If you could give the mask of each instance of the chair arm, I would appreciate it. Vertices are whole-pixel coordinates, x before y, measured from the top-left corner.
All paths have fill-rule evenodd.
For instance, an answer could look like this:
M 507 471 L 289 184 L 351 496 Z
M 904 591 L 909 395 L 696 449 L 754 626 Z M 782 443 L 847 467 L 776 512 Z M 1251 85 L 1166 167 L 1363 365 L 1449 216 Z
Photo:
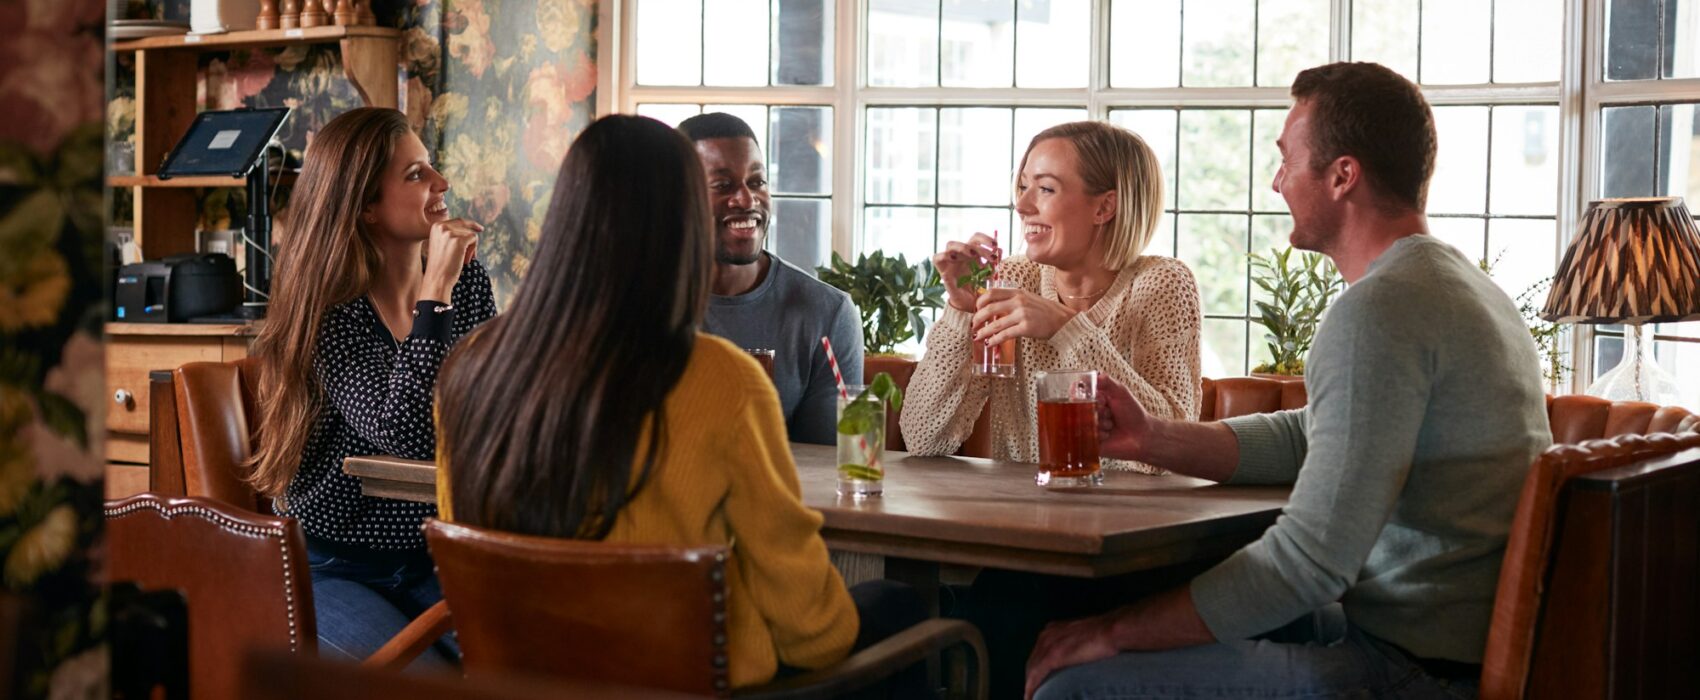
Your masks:
M 735 692 L 734 697 L 769 700 L 834 697 L 869 686 L 915 664 L 924 662 L 934 653 L 959 645 L 967 647 L 970 666 L 968 670 L 968 698 L 984 698 L 987 691 L 987 658 L 981 634 L 973 625 L 959 620 L 929 619 L 852 655 L 837 665 Z
M 446 600 L 438 602 L 419 615 L 394 637 L 361 663 L 364 667 L 386 669 L 399 669 L 405 667 L 423 653 L 437 640 L 452 629 L 452 620 Z

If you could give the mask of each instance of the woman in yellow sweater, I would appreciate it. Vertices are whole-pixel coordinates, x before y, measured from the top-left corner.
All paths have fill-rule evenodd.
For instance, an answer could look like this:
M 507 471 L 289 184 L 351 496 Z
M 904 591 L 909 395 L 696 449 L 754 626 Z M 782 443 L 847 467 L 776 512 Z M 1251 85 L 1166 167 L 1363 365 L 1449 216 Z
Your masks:
M 818 533 L 823 518 L 800 501 L 800 488 L 776 391 L 757 363 L 728 341 L 698 332 L 708 296 L 712 227 L 702 166 L 689 140 L 651 118 L 614 115 L 595 122 L 575 141 L 561 167 L 531 269 L 506 313 L 463 341 L 446 363 L 438 380 L 440 517 L 516 533 L 628 543 L 731 546 L 727 581 L 730 679 L 734 687 L 765 682 L 781 670 L 822 668 L 924 616 L 915 592 L 882 584 L 848 593 Z

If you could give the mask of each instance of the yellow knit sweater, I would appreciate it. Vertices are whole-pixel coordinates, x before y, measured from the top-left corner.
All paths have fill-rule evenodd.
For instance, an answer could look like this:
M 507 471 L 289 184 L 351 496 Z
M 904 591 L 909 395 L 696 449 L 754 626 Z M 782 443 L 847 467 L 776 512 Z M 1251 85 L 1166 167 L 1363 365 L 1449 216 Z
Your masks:
M 799 481 L 776 391 L 758 364 L 732 344 L 716 336 L 701 334 L 681 379 L 665 400 L 666 440 L 647 485 L 620 513 L 606 542 L 730 546 L 732 554 L 727 565 L 729 672 L 734 687 L 770 681 L 779 663 L 808 670 L 828 666 L 845 658 L 857 635 L 860 620 L 819 533 L 822 515 L 802 505 Z M 444 446 L 454 437 L 439 434 L 439 517 L 452 519 Z M 570 590 L 571 581 L 561 581 L 562 590 Z

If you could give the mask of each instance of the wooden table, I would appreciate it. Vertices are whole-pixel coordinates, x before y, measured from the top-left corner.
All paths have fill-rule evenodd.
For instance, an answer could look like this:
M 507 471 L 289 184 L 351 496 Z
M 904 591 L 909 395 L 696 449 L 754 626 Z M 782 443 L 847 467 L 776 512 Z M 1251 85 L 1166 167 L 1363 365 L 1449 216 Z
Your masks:
M 805 504 L 824 513 L 823 538 L 835 552 L 878 557 L 887 569 L 847 577 L 857 579 L 894 573 L 891 568 L 930 568 L 934 576 L 940 563 L 1085 577 L 1101 577 L 1224 556 L 1258 537 L 1275 519 L 1288 496 L 1286 487 L 1232 487 L 1191 478 L 1114 472 L 1106 475 L 1103 487 L 1051 490 L 1034 485 L 1034 465 L 957 457 L 919 457 L 888 451 L 884 496 L 859 502 L 836 496 L 835 450 L 830 446 L 793 444 Z M 435 466 L 430 463 L 387 457 L 349 457 L 343 470 L 361 478 L 365 495 L 434 503 Z

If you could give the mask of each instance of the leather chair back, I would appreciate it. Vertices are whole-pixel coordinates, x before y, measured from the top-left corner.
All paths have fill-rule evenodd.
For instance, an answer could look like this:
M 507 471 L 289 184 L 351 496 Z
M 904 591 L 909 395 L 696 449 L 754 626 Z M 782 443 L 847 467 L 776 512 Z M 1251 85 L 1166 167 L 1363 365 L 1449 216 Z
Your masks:
M 1700 418 L 1680 406 L 1661 406 L 1651 403 L 1624 401 L 1615 402 L 1596 397 L 1581 395 L 1547 397 L 1547 407 L 1554 444 L 1567 444 L 1628 434 L 1677 433 L 1700 430 Z
M 316 654 L 316 628 L 304 539 L 298 524 L 291 518 L 268 517 L 203 498 L 168 498 L 153 494 L 143 494 L 104 506 L 110 580 L 134 582 L 144 589 L 178 589 L 187 600 L 191 698 L 207 700 L 240 697 L 239 671 L 244 654 L 254 648 Z
M 1525 480 L 1506 548 L 1485 651 L 1480 697 L 1491 700 L 1531 697 L 1700 697 L 1700 671 L 1692 662 L 1700 646 L 1700 545 L 1700 433 L 1632 435 L 1553 446 L 1538 458 Z
M 188 496 L 212 499 L 241 508 L 265 512 L 258 494 L 241 478 L 242 466 L 253 453 L 255 446 L 250 419 L 256 416 L 255 399 L 259 370 L 255 358 L 246 358 L 233 362 L 195 362 L 186 364 L 172 371 L 183 468 L 183 482 Z
M 1307 394 L 1302 377 L 1278 379 L 1258 376 L 1247 376 L 1218 379 L 1202 378 L 1203 393 L 1199 421 L 1213 421 L 1244 415 L 1300 408 L 1306 406 Z
M 492 676 L 512 672 L 663 689 L 705 695 L 726 695 L 729 691 L 725 622 L 725 548 L 628 545 L 518 535 L 430 519 L 425 530 L 445 598 L 454 617 L 467 676 Z
M 884 355 L 871 355 L 864 358 L 864 379 L 871 380 L 878 372 L 885 372 L 891 375 L 898 387 L 906 392 L 911 379 L 918 366 L 917 361 L 903 357 Z M 958 449 L 955 454 L 972 457 L 991 457 L 990 404 L 989 400 L 978 417 L 970 434 Z M 907 451 L 899 423 L 900 412 L 887 412 L 887 450 Z

